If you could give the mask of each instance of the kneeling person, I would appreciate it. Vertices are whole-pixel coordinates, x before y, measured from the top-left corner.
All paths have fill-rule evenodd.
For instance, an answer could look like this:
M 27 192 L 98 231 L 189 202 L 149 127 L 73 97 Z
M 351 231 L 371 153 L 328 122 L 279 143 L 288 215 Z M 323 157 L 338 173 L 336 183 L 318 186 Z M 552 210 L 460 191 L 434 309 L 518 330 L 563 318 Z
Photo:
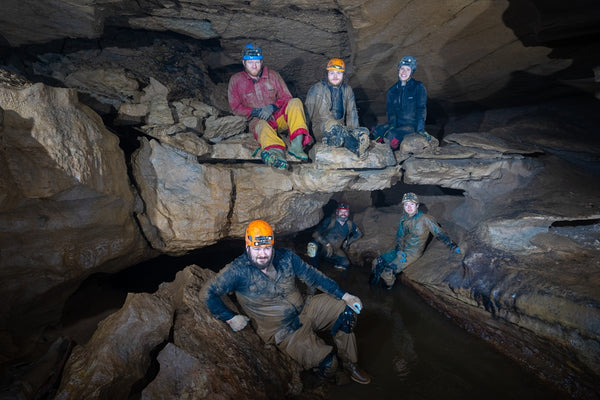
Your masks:
M 348 251 L 351 244 L 362 237 L 362 233 L 355 223 L 349 219 L 350 210 L 348 204 L 344 203 L 340 203 L 337 208 L 334 215 L 324 219 L 312 235 L 314 240 L 309 242 L 307 250 L 309 256 L 314 267 L 318 267 L 320 257 L 328 262 L 332 263 L 336 269 L 345 270 L 349 267 L 350 263 L 346 252 Z
M 353 329 L 362 306 L 360 299 L 342 290 L 337 283 L 309 265 L 288 249 L 273 248 L 274 238 L 272 227 L 266 221 L 256 220 L 248 225 L 245 235 L 246 252 L 223 268 L 204 288 L 207 307 L 215 317 L 224 321 L 235 331 L 243 330 L 249 319 L 262 340 L 269 344 L 273 343 L 282 351 L 298 362 L 305 369 L 316 368 L 320 375 L 328 378 L 334 376 L 339 363 L 334 348 L 318 336 L 317 332 L 329 330 L 337 350 L 337 354 L 353 380 L 362 384 L 370 383 L 371 378 L 357 366 L 357 345 Z M 306 304 L 296 284 L 296 278 L 325 292 L 315 296 Z M 245 315 L 236 314 L 225 305 L 220 297 L 233 291 Z

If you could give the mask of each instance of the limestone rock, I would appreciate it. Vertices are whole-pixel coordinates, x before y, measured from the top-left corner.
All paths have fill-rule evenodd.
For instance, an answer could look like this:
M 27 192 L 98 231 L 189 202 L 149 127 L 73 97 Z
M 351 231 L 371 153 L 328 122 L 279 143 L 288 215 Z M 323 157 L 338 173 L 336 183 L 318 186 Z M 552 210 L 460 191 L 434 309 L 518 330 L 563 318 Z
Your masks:
M 225 396 L 231 398 L 242 393 L 248 398 L 267 399 L 299 394 L 302 388 L 299 378 L 299 366 L 272 346 L 265 346 L 250 326 L 239 332 L 233 332 L 226 323 L 214 318 L 203 303 L 201 289 L 206 280 L 213 276 L 214 272 L 191 266 L 178 273 L 174 282 L 162 285 L 155 294 L 129 294 L 122 308 L 102 321 L 89 342 L 84 345 L 76 346 L 66 366 L 56 399 L 85 398 L 89 399 L 126 398 L 135 390 L 142 391 L 143 399 L 176 398 L 217 398 Z M 160 371 L 154 380 L 143 388 L 135 387 L 149 368 L 155 350 L 159 350 L 157 359 L 160 364 Z M 232 302 L 226 299 L 228 306 L 236 310 Z M 172 342 L 168 339 L 172 331 Z
M 239 116 L 235 116 L 227 116 L 220 118 L 215 118 L 214 116 L 208 117 L 205 121 L 205 128 L 203 137 L 208 140 L 214 143 L 242 133 L 246 130 L 247 126 L 246 118 Z
M 391 166 L 396 165 L 396 161 L 393 154 L 389 146 L 371 141 L 371 143 L 365 157 L 361 159 L 353 153 L 345 148 L 340 148 L 327 146 L 320 143 L 314 144 L 314 158 L 316 167 L 322 170 L 337 169 L 379 169 Z
M 260 146 L 252 134 L 247 132 L 242 134 L 234 136 L 222 141 L 213 144 L 210 156 L 212 159 L 221 160 L 253 160 L 262 163 L 260 156 Z
M 487 133 L 468 133 L 452 134 L 444 138 L 444 142 L 457 143 L 463 147 L 471 147 L 480 148 L 484 150 L 494 151 L 506 154 L 527 154 L 544 153 L 541 149 L 531 146 L 516 143 L 513 141 L 509 142 L 497 136 Z
M 404 137 L 400 145 L 398 158 L 399 157 L 403 160 L 407 158 L 411 155 L 424 155 L 426 156 L 434 152 L 439 146 L 439 142 L 436 138 L 432 136 L 429 141 L 424 137 L 416 133 L 408 135 Z
M 140 130 L 152 137 L 157 139 L 162 143 L 167 144 L 195 156 L 203 156 L 211 151 L 211 146 L 203 139 L 199 137 L 197 133 L 189 131 L 183 123 L 179 123 L 180 124 L 166 125 L 143 126 Z
M 223 228 L 227 223 L 233 186 L 231 175 L 227 169 L 217 166 L 199 164 L 196 158 L 190 154 L 154 140 L 143 139 L 140 147 L 133 156 L 133 172 L 140 189 L 140 194 L 145 204 L 145 211 L 138 216 L 146 237 L 154 248 L 171 253 L 179 253 L 215 243 L 219 239 L 228 234 Z
M 144 93 L 140 100 L 140 102 L 149 104 L 149 111 L 146 117 L 146 123 L 149 125 L 170 125 L 174 123 L 174 119 L 169 104 L 167 97 L 168 93 L 168 88 L 152 77 L 150 79 L 150 85 L 144 88 Z
M 54 88 L 41 84 L 36 84 L 15 88 L 4 82 L 0 87 L 0 105 L 4 110 L 4 128 L 0 133 L 0 164 L 3 172 L 0 176 L 0 272 L 2 290 L 6 297 L 0 308 L 3 327 L 11 326 L 7 331 L 19 336 L 23 326 L 41 326 L 57 318 L 63 301 L 75 288 L 79 280 L 95 272 L 116 270 L 148 256 L 148 249 L 131 217 L 134 211 L 134 196 L 129 184 L 124 155 L 119 147 L 118 138 L 105 128 L 100 117 L 87 107 L 80 104 L 75 90 Z M 45 306 L 36 313 L 25 313 L 31 302 L 42 302 Z M 19 351 L 7 345 L 3 351 Z M 31 346 L 36 340 L 26 340 Z

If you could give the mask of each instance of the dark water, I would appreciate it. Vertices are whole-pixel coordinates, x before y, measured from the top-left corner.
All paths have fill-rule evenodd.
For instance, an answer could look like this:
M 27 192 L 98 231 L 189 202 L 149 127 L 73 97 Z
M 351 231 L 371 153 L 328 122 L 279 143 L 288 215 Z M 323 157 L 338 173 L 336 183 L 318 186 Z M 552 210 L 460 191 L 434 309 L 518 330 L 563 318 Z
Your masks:
M 364 304 L 356 329 L 359 353 L 359 365 L 374 377 L 370 385 L 351 384 L 332 388 L 330 392 L 331 399 L 417 399 L 421 400 L 448 399 L 484 399 L 488 400 L 501 399 L 565 399 L 569 397 L 557 393 L 498 352 L 485 342 L 459 328 L 450 320 L 424 302 L 413 290 L 398 283 L 389 291 L 379 288 L 372 288 L 367 284 L 368 268 L 356 268 L 341 273 L 325 265 L 322 270 L 337 281 L 345 289 L 359 296 Z
M 361 385 L 351 382 L 340 386 L 328 385 L 326 390 L 329 398 L 336 400 L 363 399 L 456 400 L 484 399 L 489 400 L 526 399 L 530 400 L 565 399 L 569 398 L 554 391 L 480 339 L 460 329 L 450 320 L 424 302 L 414 291 L 398 282 L 391 291 L 371 287 L 368 283 L 369 268 L 352 266 L 348 271 L 340 272 L 325 264 L 320 269 L 338 282 L 343 289 L 360 297 L 364 305 L 356 329 L 359 353 L 359 365 L 374 377 L 370 385 Z M 118 274 L 95 277 L 82 287 L 65 309 L 65 320 L 81 317 L 79 306 L 83 297 L 94 291 L 92 295 L 96 300 L 109 292 L 112 305 L 104 301 L 104 306 L 119 307 L 128 292 L 155 291 L 161 282 L 172 281 L 176 272 L 193 263 L 216 271 L 241 253 L 241 239 L 210 247 L 184 257 L 175 258 L 163 256 L 131 268 Z M 281 241 L 285 247 L 294 247 L 292 243 Z M 298 245 L 297 254 L 303 252 Z

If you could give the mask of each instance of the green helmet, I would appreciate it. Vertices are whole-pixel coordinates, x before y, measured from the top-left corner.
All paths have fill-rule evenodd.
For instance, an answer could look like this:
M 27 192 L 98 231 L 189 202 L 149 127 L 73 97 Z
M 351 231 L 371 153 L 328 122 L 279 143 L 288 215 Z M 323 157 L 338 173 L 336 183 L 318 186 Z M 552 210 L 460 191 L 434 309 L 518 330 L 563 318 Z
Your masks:
M 419 200 L 417 195 L 414 193 L 410 192 L 403 194 L 402 203 L 404 203 L 409 201 L 413 202 L 418 205 L 419 204 Z

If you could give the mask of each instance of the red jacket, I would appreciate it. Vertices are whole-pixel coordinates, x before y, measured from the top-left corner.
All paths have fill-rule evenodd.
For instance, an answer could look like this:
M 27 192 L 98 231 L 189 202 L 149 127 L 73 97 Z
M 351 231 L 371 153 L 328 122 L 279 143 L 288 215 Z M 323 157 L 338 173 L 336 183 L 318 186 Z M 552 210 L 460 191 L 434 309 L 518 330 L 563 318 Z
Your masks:
M 234 114 L 246 117 L 249 121 L 251 119 L 250 114 L 253 108 L 259 108 L 271 104 L 275 104 L 279 109 L 274 114 L 275 119 L 284 112 L 288 102 L 292 97 L 284 81 L 278 73 L 263 66 L 262 73 L 258 80 L 254 81 L 246 71 L 242 71 L 235 74 L 231 77 L 228 87 L 228 98 L 229 104 Z

